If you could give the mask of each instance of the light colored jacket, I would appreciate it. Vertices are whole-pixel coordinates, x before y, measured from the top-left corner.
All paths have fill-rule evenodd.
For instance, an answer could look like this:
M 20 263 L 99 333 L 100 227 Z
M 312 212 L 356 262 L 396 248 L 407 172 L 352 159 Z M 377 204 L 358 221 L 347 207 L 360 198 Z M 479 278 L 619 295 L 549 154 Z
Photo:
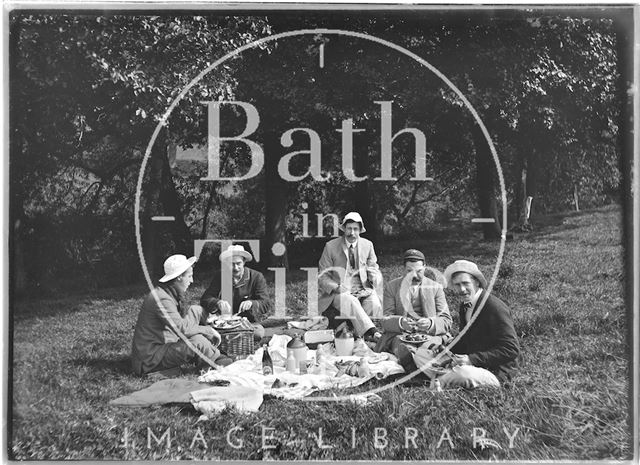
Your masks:
M 407 287 L 405 291 L 401 293 L 402 283 L 407 277 L 401 277 L 388 282 L 385 287 L 383 303 L 383 313 L 385 316 L 396 315 L 406 316 L 407 314 L 414 318 L 431 318 L 433 323 L 427 334 L 440 335 L 445 333 L 450 330 L 452 324 L 452 320 L 444 292 L 443 287 L 438 283 L 428 278 L 423 277 L 419 287 L 421 306 L 421 313 L 415 313 L 410 299 L 409 282 L 407 279 Z M 406 311 L 405 308 L 410 309 L 410 313 Z
M 179 338 L 172 328 L 172 322 L 176 329 L 187 337 L 191 337 L 198 334 L 202 334 L 211 338 L 214 332 L 210 326 L 200 325 L 200 322 L 186 314 L 184 318 L 180 312 L 177 292 L 171 287 L 158 286 L 146 296 L 139 314 L 135 329 L 132 346 L 132 364 L 135 372 L 148 372 L 157 366 L 163 358 L 168 348 L 167 344 L 177 342 Z
M 343 281 L 348 262 L 348 251 L 345 239 L 341 236 L 326 243 L 319 262 L 319 292 L 318 311 L 321 313 L 329 307 L 338 287 Z M 380 281 L 380 275 L 373 243 L 361 237 L 357 240 L 356 261 L 360 278 L 365 288 L 375 289 Z

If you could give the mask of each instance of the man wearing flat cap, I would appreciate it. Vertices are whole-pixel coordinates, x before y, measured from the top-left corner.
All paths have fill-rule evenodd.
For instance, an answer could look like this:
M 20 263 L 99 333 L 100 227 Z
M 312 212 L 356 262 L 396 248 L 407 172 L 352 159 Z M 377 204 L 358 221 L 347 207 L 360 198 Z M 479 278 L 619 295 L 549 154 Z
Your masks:
M 446 268 L 444 274 L 449 285 L 463 301 L 460 308 L 460 331 L 464 333 L 455 345 L 449 348 L 452 355 L 449 357 L 454 369 L 440 378 L 442 386 L 461 386 L 467 388 L 472 388 L 483 385 L 497 386 L 510 380 L 516 369 L 520 349 L 510 310 L 504 302 L 494 295 L 486 293 L 487 281 L 475 263 L 465 260 L 458 260 Z M 414 359 L 419 364 L 417 353 Z M 485 298 L 484 305 L 480 305 Z
M 201 306 L 195 305 L 187 308 L 185 304 L 185 293 L 193 281 L 193 264 L 197 261 L 196 257 L 187 258 L 183 255 L 171 255 L 164 263 L 164 276 L 159 279 L 160 284 L 149 293 L 144 301 L 136 324 L 132 346 L 132 366 L 135 373 L 141 375 L 152 372 L 173 369 L 189 362 L 196 362 L 199 368 L 214 366 L 213 362 L 219 357 L 218 346 L 221 340 L 219 333 L 206 323 L 207 314 Z
M 435 269 L 426 267 L 424 254 L 416 249 L 410 249 L 404 252 L 403 260 L 405 276 L 397 278 L 387 283 L 385 287 L 383 303 L 383 311 L 385 318 L 381 324 L 385 332 L 375 348 L 376 352 L 385 351 L 393 353 L 400 358 L 402 364 L 402 358 L 398 352 L 399 336 L 405 330 L 411 330 L 431 336 L 430 341 L 438 346 L 442 344 L 441 336 L 445 335 L 451 328 L 452 321 L 444 292 L 443 285 L 437 281 L 436 275 L 440 275 L 440 281 L 444 282 L 444 277 Z M 424 276 L 427 270 L 432 278 Z M 410 366 L 411 357 L 408 360 Z
M 220 254 L 221 266 L 231 270 L 231 281 L 228 289 L 224 289 L 224 271 L 223 276 L 223 282 L 215 276 L 210 285 L 203 295 L 200 302 L 205 309 L 212 314 L 233 315 L 247 318 L 253 325 L 255 338 L 259 341 L 264 335 L 264 327 L 260 324 L 266 315 L 270 312 L 272 305 L 268 296 L 266 281 L 262 273 L 245 266 L 246 262 L 252 261 L 252 255 L 240 245 L 232 245 Z
M 344 232 L 344 236 L 333 239 L 326 243 L 321 257 L 319 261 L 319 296 L 318 309 L 321 314 L 331 307 L 339 311 L 341 316 L 350 319 L 353 325 L 356 336 L 361 336 L 368 340 L 374 341 L 380 334 L 376 332 L 371 316 L 378 317 L 382 315 L 382 305 L 376 290 L 381 281 L 377 259 L 372 242 L 359 236 L 366 231 L 361 215 L 356 212 L 350 212 L 344 218 L 339 228 Z

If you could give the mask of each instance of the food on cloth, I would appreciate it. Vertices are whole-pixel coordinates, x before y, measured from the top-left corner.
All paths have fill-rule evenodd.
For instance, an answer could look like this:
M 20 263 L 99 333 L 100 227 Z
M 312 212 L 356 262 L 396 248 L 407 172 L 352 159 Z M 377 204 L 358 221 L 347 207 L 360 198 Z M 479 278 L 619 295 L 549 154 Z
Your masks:
M 371 375 L 369 367 L 366 358 L 362 358 L 357 361 L 336 361 L 334 365 L 338 368 L 338 372 L 335 376 L 338 377 L 344 374 L 355 377 L 368 377 Z
M 387 353 L 381 352 L 383 353 L 374 353 L 365 357 L 364 357 L 369 364 L 375 364 L 389 359 L 389 354 Z
M 399 339 L 403 342 L 415 344 L 419 343 L 423 343 L 429 340 L 429 335 L 422 333 L 414 333 L 410 334 L 403 334 Z
M 217 329 L 221 329 L 225 330 L 232 329 L 236 328 L 240 326 L 242 322 L 242 318 L 233 318 L 227 319 L 217 318 L 211 315 L 207 320 L 207 322 Z

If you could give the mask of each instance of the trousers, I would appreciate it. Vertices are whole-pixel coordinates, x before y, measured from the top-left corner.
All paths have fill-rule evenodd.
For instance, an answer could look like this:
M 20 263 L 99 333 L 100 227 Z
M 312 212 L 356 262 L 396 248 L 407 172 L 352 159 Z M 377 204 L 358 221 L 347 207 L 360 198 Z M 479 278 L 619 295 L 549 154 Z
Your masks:
M 164 356 L 157 367 L 152 371 L 157 371 L 175 367 L 188 363 L 196 363 L 197 366 L 204 368 L 210 366 L 208 362 L 193 351 L 183 340 L 173 343 L 169 343 Z M 198 334 L 188 338 L 189 342 L 201 352 L 210 360 L 214 361 L 219 357 L 220 353 L 218 349 L 202 334 Z
M 382 304 L 377 294 L 375 292 L 361 299 L 349 293 L 336 294 L 333 298 L 331 305 L 340 311 L 340 315 L 335 318 L 350 319 L 353 324 L 355 335 L 360 336 L 364 335 L 367 331 L 375 326 L 371 319 L 371 315 L 375 317 L 382 314 Z

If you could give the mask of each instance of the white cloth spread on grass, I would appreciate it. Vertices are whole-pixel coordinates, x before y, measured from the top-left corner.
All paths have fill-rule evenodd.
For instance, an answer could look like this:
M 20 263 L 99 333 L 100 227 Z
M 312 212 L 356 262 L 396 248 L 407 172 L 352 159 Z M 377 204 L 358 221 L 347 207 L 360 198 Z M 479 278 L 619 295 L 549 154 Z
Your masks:
M 304 374 L 296 374 L 285 371 L 286 347 L 291 338 L 285 335 L 274 335 L 270 342 L 269 353 L 273 362 L 274 374 L 266 376 L 262 374 L 262 364 L 263 348 L 259 349 L 246 359 L 237 361 L 227 366 L 206 372 L 197 379 L 201 382 L 229 381 L 231 386 L 244 386 L 260 390 L 265 394 L 287 399 L 299 399 L 318 391 L 330 389 L 342 389 L 358 386 L 373 378 L 383 379 L 391 375 L 405 372 L 392 354 L 381 355 L 374 352 L 360 340 L 354 349 L 354 355 L 347 357 L 336 357 L 335 351 L 330 343 L 317 347 L 324 354 L 320 366 L 315 365 L 316 350 L 308 350 L 307 357 L 310 373 Z M 362 357 L 369 361 L 369 374 L 359 377 L 342 374 L 338 376 L 339 370 L 335 365 L 335 361 L 359 361 Z M 361 396 L 356 400 L 362 402 Z M 379 360 L 386 357 L 388 360 Z
M 205 420 L 212 417 L 216 413 L 221 411 L 228 406 L 233 406 L 242 412 L 257 412 L 263 401 L 263 395 L 261 391 L 254 388 L 243 386 L 234 386 L 230 387 L 211 387 L 206 389 L 195 391 L 190 393 L 191 401 L 195 409 L 203 413 L 199 420 Z
M 109 404 L 130 407 L 146 407 L 156 404 L 185 403 L 191 403 L 196 409 L 204 414 L 200 419 L 205 419 L 229 406 L 233 406 L 240 412 L 252 412 L 258 410 L 263 400 L 262 390 L 244 386 L 212 386 L 189 379 L 165 379 L 157 382 L 146 388 L 113 400 Z

